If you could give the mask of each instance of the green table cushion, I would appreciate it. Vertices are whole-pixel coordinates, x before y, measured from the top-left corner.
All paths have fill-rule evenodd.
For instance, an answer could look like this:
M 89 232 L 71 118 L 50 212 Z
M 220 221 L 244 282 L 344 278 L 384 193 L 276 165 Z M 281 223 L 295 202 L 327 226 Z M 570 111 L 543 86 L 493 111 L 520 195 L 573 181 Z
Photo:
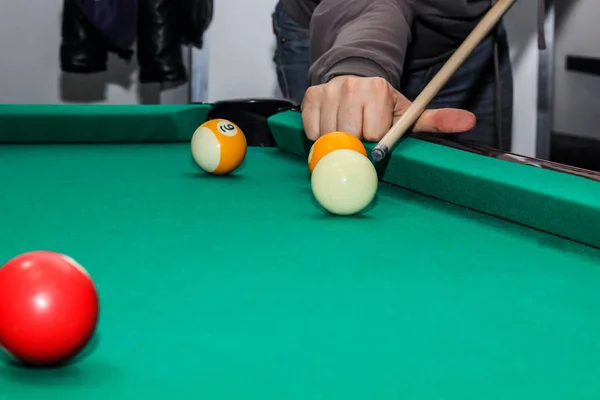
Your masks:
M 15 105 L 0 105 L 0 143 L 74 143 L 162 142 L 181 141 L 189 140 L 197 127 L 204 122 L 211 108 L 209 104 L 180 105 Z
M 576 176 L 514 163 L 464 151 L 408 137 L 394 150 L 384 168 L 380 168 L 380 176 L 383 181 L 443 200 L 600 248 L 600 183 Z M 269 123 L 277 144 L 281 150 L 303 157 L 307 156 L 309 147 L 302 128 L 301 115 L 298 111 L 288 111 L 271 116 Z M 374 144 L 366 144 L 371 149 Z

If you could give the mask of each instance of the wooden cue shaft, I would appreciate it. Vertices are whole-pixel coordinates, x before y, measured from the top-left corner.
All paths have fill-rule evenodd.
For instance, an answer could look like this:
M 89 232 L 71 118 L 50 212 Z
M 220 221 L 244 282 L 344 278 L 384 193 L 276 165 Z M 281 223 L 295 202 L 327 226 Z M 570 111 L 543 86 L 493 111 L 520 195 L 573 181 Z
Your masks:
M 440 70 L 423 90 L 408 109 L 379 142 L 373 149 L 371 153 L 371 159 L 375 162 L 380 161 L 386 157 L 388 152 L 403 135 L 412 127 L 431 101 L 466 59 L 504 15 L 512 6 L 517 0 L 498 0 L 494 6 L 490 9 L 461 45 L 454 53 Z

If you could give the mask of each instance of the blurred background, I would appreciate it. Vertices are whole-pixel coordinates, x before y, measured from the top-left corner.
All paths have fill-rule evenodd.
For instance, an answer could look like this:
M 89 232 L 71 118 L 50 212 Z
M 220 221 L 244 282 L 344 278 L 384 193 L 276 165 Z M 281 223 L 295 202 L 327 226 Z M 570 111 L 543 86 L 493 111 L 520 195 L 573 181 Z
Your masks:
M 107 104 L 161 104 L 197 101 L 211 102 L 239 98 L 269 98 L 278 96 L 276 76 L 272 58 L 274 39 L 271 27 L 271 16 L 276 0 L 216 0 L 212 22 L 206 34 L 202 50 L 184 48 L 184 58 L 191 76 L 189 83 L 168 87 L 157 84 L 138 84 L 136 60 L 128 64 L 115 56 L 110 57 L 108 71 L 89 75 L 63 73 L 60 68 L 59 51 L 61 40 L 61 14 L 63 4 L 61 0 L 3 0 L 0 15 L 0 48 L 3 52 L 0 64 L 0 103 L 84 103 Z M 522 155 L 541 158 L 600 171 L 600 131 L 596 117 L 600 114 L 600 27 L 597 21 L 600 10 L 600 0 L 558 0 L 548 3 L 546 30 L 549 48 L 544 51 L 538 51 L 536 26 L 537 5 L 535 0 L 520 0 L 509 13 L 505 20 L 510 39 L 515 81 L 513 151 Z

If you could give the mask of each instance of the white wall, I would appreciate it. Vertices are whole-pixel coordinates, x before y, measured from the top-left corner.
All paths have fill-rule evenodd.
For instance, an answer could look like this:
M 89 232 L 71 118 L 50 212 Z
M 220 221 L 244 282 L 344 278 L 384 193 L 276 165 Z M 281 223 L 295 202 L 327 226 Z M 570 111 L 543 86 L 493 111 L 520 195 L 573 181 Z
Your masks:
M 272 29 L 271 15 L 278 0 L 215 0 L 213 21 L 206 34 L 207 45 L 202 51 L 194 52 L 194 63 L 205 63 L 208 70 L 204 79 L 208 79 L 207 92 L 203 92 L 195 99 L 212 102 L 227 99 L 275 97 L 279 95 L 275 69 L 272 59 L 275 46 L 275 41 Z
M 536 147 L 537 127 L 538 48 L 537 35 L 537 1 L 526 0 L 516 2 L 512 9 L 508 12 L 504 20 L 509 37 L 511 60 L 513 68 L 514 89 L 513 138 L 513 152 L 527 156 L 535 156 Z
M 61 38 L 61 22 L 62 0 L 0 0 L 0 50 L 2 54 L 0 61 L 0 103 L 55 103 L 74 102 L 131 104 L 187 101 L 186 88 L 182 87 L 161 92 L 159 84 L 139 85 L 137 81 L 137 67 L 134 61 L 130 66 L 115 57 L 111 58 L 108 72 L 93 75 L 63 74 L 60 69 L 59 54 Z
M 600 0 L 571 0 L 557 2 L 557 33 L 555 67 L 555 94 L 554 127 L 555 131 L 579 136 L 600 139 L 600 129 L 598 129 L 598 116 L 600 112 L 600 76 L 595 76 L 572 71 L 565 71 L 566 55 L 595 57 L 600 59 L 600 25 L 598 20 L 600 16 Z

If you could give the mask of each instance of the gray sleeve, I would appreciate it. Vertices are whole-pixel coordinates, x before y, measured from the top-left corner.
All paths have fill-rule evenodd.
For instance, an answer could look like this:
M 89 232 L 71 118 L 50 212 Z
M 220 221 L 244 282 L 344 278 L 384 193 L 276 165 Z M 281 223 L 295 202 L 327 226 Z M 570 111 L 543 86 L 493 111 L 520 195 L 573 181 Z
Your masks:
M 411 39 L 411 28 L 414 10 L 414 0 L 322 0 L 315 10 L 311 22 L 310 56 L 311 65 L 309 76 L 311 85 L 322 84 L 339 75 L 354 75 L 368 77 L 380 77 L 385 79 L 396 88 L 400 87 L 400 82 L 406 51 Z

